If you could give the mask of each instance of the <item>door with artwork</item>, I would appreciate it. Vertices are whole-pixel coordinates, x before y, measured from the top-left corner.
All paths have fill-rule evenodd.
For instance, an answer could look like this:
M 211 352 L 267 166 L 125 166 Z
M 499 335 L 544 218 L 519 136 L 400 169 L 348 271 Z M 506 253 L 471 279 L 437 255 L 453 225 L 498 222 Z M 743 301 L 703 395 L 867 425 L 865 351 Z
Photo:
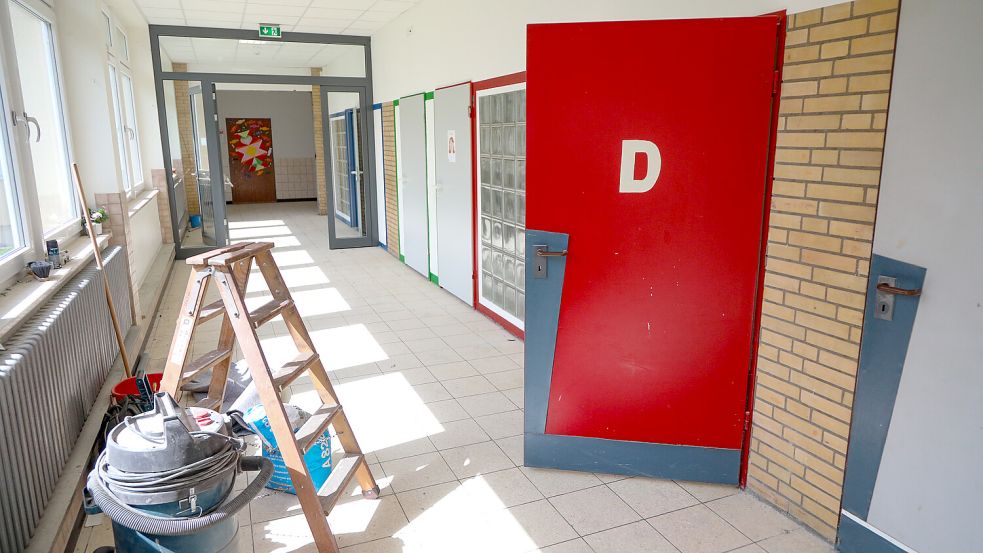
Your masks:
M 232 187 L 232 203 L 253 203 L 276 202 L 275 168 L 273 152 L 273 138 L 270 118 L 226 118 L 226 130 L 229 164 L 229 177 Z
M 738 484 L 746 442 L 769 195 L 784 22 L 780 15 L 742 18 L 529 25 L 528 29 L 527 94 L 528 149 L 525 260 L 525 458 L 526 465 Z

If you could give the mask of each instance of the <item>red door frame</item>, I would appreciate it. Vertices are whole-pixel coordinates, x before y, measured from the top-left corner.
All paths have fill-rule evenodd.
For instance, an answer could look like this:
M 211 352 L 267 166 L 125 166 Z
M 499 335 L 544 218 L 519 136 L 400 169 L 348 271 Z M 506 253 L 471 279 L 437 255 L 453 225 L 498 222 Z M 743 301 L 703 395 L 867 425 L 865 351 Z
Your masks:
M 472 115 L 471 119 L 472 149 L 472 180 L 473 194 L 472 198 L 473 224 L 472 232 L 473 264 L 474 308 L 500 325 L 506 330 L 518 338 L 524 340 L 524 331 L 489 309 L 480 304 L 480 291 L 478 283 L 479 260 L 477 251 L 479 214 L 478 213 L 478 183 L 480 168 L 480 159 L 477 149 L 478 122 L 476 117 L 477 91 L 489 89 L 526 82 L 526 71 L 516 73 L 474 82 L 472 83 L 471 96 Z
M 760 336 L 768 236 L 777 142 L 777 134 L 780 115 L 780 105 L 782 76 L 787 28 L 786 23 L 787 19 L 786 10 L 766 14 L 778 16 L 778 26 L 776 50 L 770 141 L 767 165 L 765 199 L 764 198 L 760 259 L 753 325 L 752 344 L 750 355 L 746 406 L 745 411 L 745 424 L 739 478 L 739 487 L 746 488 L 747 480 L 756 379 L 757 362 Z

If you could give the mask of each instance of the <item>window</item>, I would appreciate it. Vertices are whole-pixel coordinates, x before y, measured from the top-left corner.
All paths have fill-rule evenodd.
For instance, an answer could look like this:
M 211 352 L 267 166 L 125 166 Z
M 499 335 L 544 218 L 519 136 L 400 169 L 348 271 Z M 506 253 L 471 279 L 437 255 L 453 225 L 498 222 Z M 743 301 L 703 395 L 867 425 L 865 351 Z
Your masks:
M 78 212 L 70 170 L 67 135 L 56 62 L 53 33 L 50 22 L 17 1 L 10 1 L 11 28 L 25 117 L 29 118 L 33 131 L 29 145 L 35 186 L 43 233 L 48 235 L 77 220 Z
M 126 194 L 131 194 L 144 184 L 144 179 L 137 124 L 136 105 L 132 79 L 126 67 L 128 60 L 128 45 L 126 36 L 121 28 L 110 23 L 108 28 L 112 29 L 107 46 L 109 57 L 109 76 L 114 114 L 122 181 Z M 104 16 L 111 20 L 111 16 L 103 12 Z
M 4 259 L 25 245 L 22 221 L 20 215 L 22 211 L 18 199 L 18 191 L 12 169 L 12 163 L 13 159 L 8 134 L 10 130 L 7 123 L 7 119 L 3 118 L 0 127 L 0 259 Z M 0 94 L 0 103 L 6 112 L 6 106 Z

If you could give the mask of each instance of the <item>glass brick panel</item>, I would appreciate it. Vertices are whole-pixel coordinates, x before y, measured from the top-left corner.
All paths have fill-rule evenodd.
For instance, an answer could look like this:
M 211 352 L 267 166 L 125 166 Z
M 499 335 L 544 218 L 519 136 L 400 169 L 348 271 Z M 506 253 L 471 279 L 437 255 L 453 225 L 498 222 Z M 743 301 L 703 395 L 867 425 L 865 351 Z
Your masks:
M 485 215 L 491 214 L 492 207 L 492 203 L 491 190 L 483 185 L 480 190 L 481 212 L 484 216 Z
M 506 283 L 512 284 L 516 284 L 515 277 L 516 279 L 515 268 L 515 260 L 513 256 L 506 255 L 504 258 L 504 274 L 503 278 Z
M 482 297 L 490 301 L 494 301 L 493 295 L 493 291 L 494 283 L 493 278 L 491 274 L 487 272 L 483 272 L 482 277 Z
M 525 231 L 522 229 L 516 229 L 516 254 L 519 259 L 524 260 L 525 258 Z
M 487 244 L 491 244 L 491 231 L 492 223 L 490 219 L 486 217 L 481 217 L 481 239 L 483 243 Z
M 511 191 L 504 191 L 504 206 L 503 219 L 508 222 L 513 223 L 516 221 L 515 202 L 515 193 Z
M 525 310 L 525 297 L 524 293 L 518 293 L 517 298 L 517 316 L 520 320 L 524 320 Z
M 515 162 L 511 159 L 505 159 L 503 162 L 503 186 L 507 189 L 515 189 Z
M 479 134 L 480 144 L 480 152 L 483 156 L 491 153 L 491 128 L 486 126 L 482 126 L 480 130 L 480 136 Z
M 516 126 L 517 143 L 516 150 L 516 155 L 524 157 L 526 154 L 526 138 L 525 125 L 521 124 Z
M 483 184 L 491 184 L 491 159 L 486 156 L 482 156 L 480 161 L 481 169 L 481 178 L 480 182 Z
M 500 123 L 504 121 L 504 94 L 497 94 L 493 96 L 495 104 L 495 113 L 493 121 L 495 123 Z
M 525 226 L 525 194 L 518 194 L 516 197 L 516 221 L 520 226 Z
M 503 144 L 503 130 L 501 126 L 491 126 L 492 142 L 492 154 L 497 156 L 502 154 Z
M 514 156 L 516 153 L 516 127 L 512 125 L 503 126 L 503 138 L 504 142 L 503 147 L 503 156 Z
M 524 89 L 516 92 L 517 98 L 516 105 L 517 103 L 517 121 L 524 122 L 526 113 L 526 92 Z
M 485 271 L 492 271 L 492 250 L 488 248 L 483 248 L 482 251 L 481 269 Z
M 501 307 L 504 303 L 504 285 L 502 281 L 496 278 L 494 281 L 494 302 Z
M 492 216 L 496 218 L 502 218 L 503 214 L 503 190 L 492 190 Z
M 508 123 L 515 121 L 516 105 L 516 100 L 514 92 L 512 93 L 506 93 L 502 95 L 503 99 L 503 117 L 502 121 Z
M 517 311 L 516 306 L 516 290 L 510 286 L 506 286 L 504 292 L 504 304 L 506 311 L 516 316 Z
M 516 160 L 516 190 L 526 190 L 525 168 L 526 160 Z
M 517 262 L 516 267 L 516 285 L 520 290 L 524 290 L 525 280 L 525 263 L 521 262 Z
M 493 97 L 488 96 L 484 96 L 479 99 L 479 119 L 481 124 L 485 124 L 490 123 L 493 115 L 493 104 L 494 102 Z
M 491 185 L 497 188 L 502 188 L 502 176 L 503 168 L 502 170 L 503 160 L 496 158 L 491 161 L 491 168 L 492 173 L 491 178 Z
M 511 256 L 515 254 L 515 244 L 516 228 L 510 225 L 503 225 L 504 229 L 503 240 L 503 248 L 504 252 Z
M 497 221 L 492 221 L 492 246 L 499 249 L 503 248 L 503 226 L 501 222 Z
M 495 277 L 499 278 L 503 278 L 504 267 L 503 254 L 497 251 L 493 251 L 492 256 L 492 272 Z

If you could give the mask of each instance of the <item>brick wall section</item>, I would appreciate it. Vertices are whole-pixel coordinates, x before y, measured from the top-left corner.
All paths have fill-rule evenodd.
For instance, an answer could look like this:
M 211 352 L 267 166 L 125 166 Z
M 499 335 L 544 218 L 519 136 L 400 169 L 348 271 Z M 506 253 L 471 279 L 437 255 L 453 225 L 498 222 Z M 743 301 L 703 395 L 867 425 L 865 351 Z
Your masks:
M 151 169 L 153 187 L 158 190 L 158 214 L 163 244 L 169 244 L 173 243 L 173 238 L 172 221 L 169 204 L 169 191 L 168 180 L 164 169 Z
M 897 0 L 861 0 L 789 16 L 762 316 L 748 483 L 749 487 L 829 539 L 834 539 L 838 520 L 860 342 L 888 104 L 898 10 Z
M 200 214 L 200 208 L 197 187 L 197 181 L 195 169 L 194 134 L 189 97 L 189 90 L 188 81 L 173 80 L 175 95 L 177 99 L 175 108 L 177 117 L 180 148 L 180 156 L 182 160 L 182 166 L 187 169 L 181 173 L 186 191 L 188 210 L 189 214 Z M 172 70 L 176 72 L 182 72 L 187 71 L 187 64 L 181 63 L 173 63 Z
M 400 254 L 400 242 L 398 222 L 396 151 L 395 107 L 392 102 L 382 104 L 383 147 L 385 203 L 387 230 L 387 248 L 390 253 L 398 258 Z
M 327 215 L 327 194 L 326 196 L 327 185 L 324 160 L 319 158 L 319 154 L 324 153 L 324 135 L 321 98 L 320 89 L 319 85 L 312 85 L 312 100 L 314 135 L 315 167 L 315 179 L 318 215 Z M 311 68 L 311 76 L 320 76 L 321 72 L 321 68 Z
M 103 232 L 112 231 L 112 237 L 110 241 L 111 246 L 119 245 L 123 247 L 127 257 L 127 265 L 129 276 L 129 291 L 131 299 L 131 314 L 134 321 L 141 321 L 142 307 L 139 303 L 139 293 L 135 288 L 136 278 L 135 280 L 133 259 L 134 251 L 129 214 L 128 200 L 125 193 L 95 193 L 96 206 L 105 208 L 109 217 L 109 222 L 103 224 Z

